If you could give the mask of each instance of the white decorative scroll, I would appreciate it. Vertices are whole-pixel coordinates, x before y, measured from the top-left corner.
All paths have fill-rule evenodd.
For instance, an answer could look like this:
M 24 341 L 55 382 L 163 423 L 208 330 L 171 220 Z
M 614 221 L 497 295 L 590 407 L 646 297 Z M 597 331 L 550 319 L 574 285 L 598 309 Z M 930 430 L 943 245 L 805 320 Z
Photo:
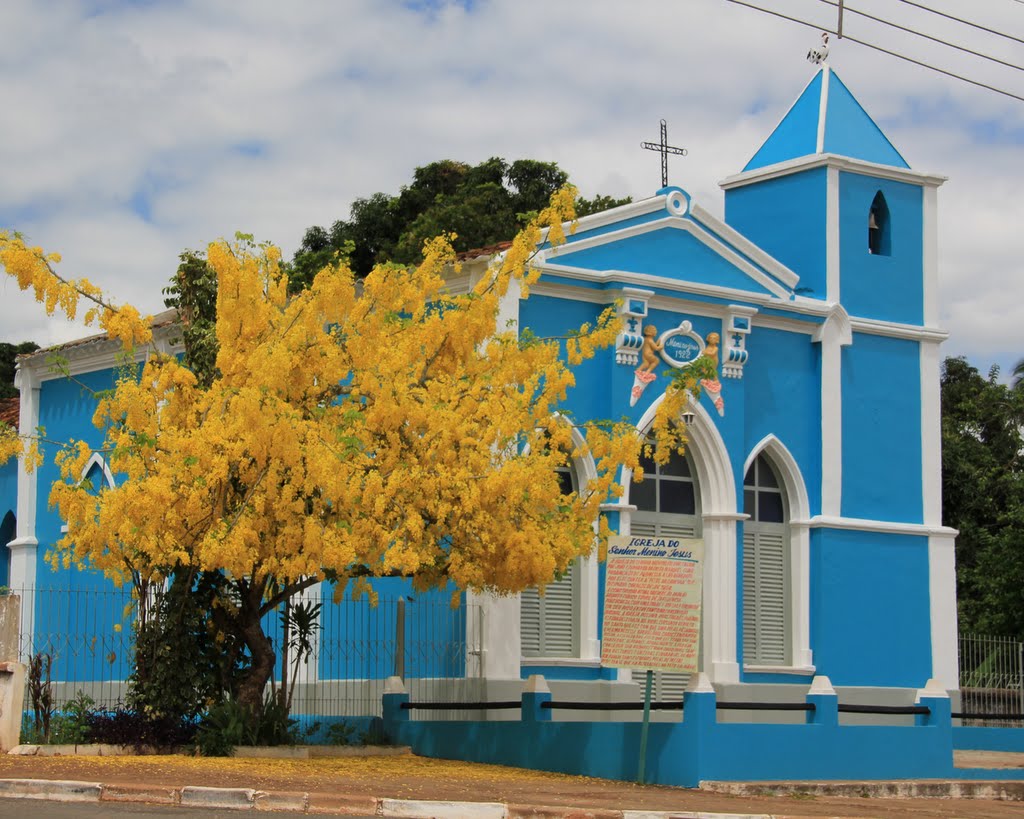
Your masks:
M 642 320 L 647 317 L 649 298 L 654 295 L 654 291 L 625 287 L 623 291 L 623 296 L 619 305 L 618 314 L 623 317 L 623 328 L 616 340 L 616 363 L 631 366 L 637 366 L 644 341 L 641 329 Z
M 753 316 L 758 312 L 756 308 L 738 305 L 729 305 L 729 312 L 725 325 L 726 342 L 723 357 L 722 375 L 726 378 L 742 378 L 744 367 L 748 359 L 749 354 L 745 346 L 747 336 L 751 333 Z

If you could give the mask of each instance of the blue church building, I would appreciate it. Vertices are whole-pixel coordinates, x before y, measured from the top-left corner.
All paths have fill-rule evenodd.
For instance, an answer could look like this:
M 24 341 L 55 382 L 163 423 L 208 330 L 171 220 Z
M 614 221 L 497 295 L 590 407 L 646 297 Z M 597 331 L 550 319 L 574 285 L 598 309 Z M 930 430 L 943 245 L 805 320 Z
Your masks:
M 541 336 L 560 336 L 616 304 L 624 323 L 615 347 L 580 365 L 566 409 L 579 419 L 628 417 L 642 434 L 649 428 L 668 381 L 664 372 L 702 354 L 717 356 L 721 372 L 693 405 L 688 451 L 662 466 L 647 463 L 642 483 L 623 473 L 624 496 L 603 508 L 613 528 L 623 534 L 700 537 L 705 547 L 700 667 L 721 700 L 802 699 L 815 676 L 825 676 L 847 698 L 872 695 L 875 702 L 910 702 L 931 678 L 947 691 L 957 690 L 957 641 L 953 530 L 942 526 L 939 382 L 941 331 L 937 297 L 937 190 L 945 178 L 911 168 L 830 67 L 823 65 L 742 170 L 724 180 L 724 221 L 709 213 L 683 189 L 670 185 L 639 201 L 583 218 L 564 246 L 542 248 L 535 262 L 543 274 L 526 299 L 510 294 L 501 318 Z M 568 574 L 545 590 L 500 599 L 468 594 L 467 604 L 482 615 L 461 620 L 459 639 L 469 647 L 454 673 L 489 694 L 521 689 L 521 680 L 538 673 L 566 697 L 587 689 L 610 701 L 637 695 L 639 675 L 601 665 L 604 566 L 595 556 L 579 559 Z M 102 584 L 101 580 L 50 567 L 43 556 L 60 535 L 61 523 L 46 502 L 56 469 L 50 464 L 30 473 L 9 464 L 0 475 L 0 513 L 6 513 L 0 575 L 11 587 L 28 589 L 22 619 L 31 630 L 48 616 L 31 590 L 51 585 Z M 42 424 L 52 438 L 92 437 L 90 401 L 75 384 L 49 370 L 42 352 L 20 359 L 20 427 L 27 433 Z M 96 387 L 109 387 L 116 348 L 102 337 L 64 347 L 74 377 Z M 494 254 L 470 255 L 450 285 L 457 290 L 485 273 Z M 682 675 L 662 672 L 655 677 L 655 698 L 677 699 L 688 682 Z M 639 376 L 645 338 L 659 339 L 660 361 L 647 377 Z M 579 486 L 595 472 L 591 459 L 577 458 L 564 476 Z M 173 316 L 157 324 L 155 344 L 177 350 Z M 113 479 L 99 454 L 90 467 L 101 480 Z M 315 664 L 304 682 L 321 682 L 327 666 Z

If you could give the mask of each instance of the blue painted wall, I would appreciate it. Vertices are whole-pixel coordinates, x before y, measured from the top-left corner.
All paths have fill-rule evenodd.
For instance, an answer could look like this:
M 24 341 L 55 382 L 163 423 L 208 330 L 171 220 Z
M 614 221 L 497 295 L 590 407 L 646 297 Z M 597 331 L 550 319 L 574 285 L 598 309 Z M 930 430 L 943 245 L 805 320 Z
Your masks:
M 111 390 L 116 384 L 116 371 L 109 369 L 78 375 L 72 380 L 61 378 L 43 382 L 41 390 L 39 423 L 50 439 L 58 441 L 73 439 L 84 440 L 97 448 L 102 442 L 102 433 L 91 423 L 97 400 L 91 391 Z M 66 588 L 73 583 L 78 588 L 110 588 L 109 584 L 98 573 L 73 569 L 53 568 L 45 556 L 62 536 L 62 523 L 55 510 L 49 509 L 49 487 L 61 478 L 59 470 L 53 461 L 54 451 L 50 447 L 46 452 L 46 460 L 38 472 L 36 536 L 39 543 L 37 574 L 37 587 Z
M 922 687 L 931 675 L 930 624 L 927 537 L 860 531 L 813 529 L 811 533 L 811 645 L 818 674 L 827 675 L 835 686 L 891 686 Z
M 671 227 L 665 227 L 642 235 L 630 237 L 606 244 L 574 251 L 570 248 L 553 259 L 556 263 L 596 270 L 618 270 L 648 274 L 672 280 L 685 280 L 765 294 L 768 290 L 724 259 L 716 252 L 685 230 Z
M 842 512 L 844 516 L 877 520 L 922 523 L 920 360 L 919 345 L 914 341 L 855 333 L 853 344 L 842 349 L 843 445 L 843 479 Z
M 35 650 L 48 652 L 54 657 L 52 675 L 55 680 L 125 679 L 130 672 L 126 636 L 131 628 L 130 596 L 127 588 L 117 589 L 112 582 L 96 571 L 52 566 L 46 557 L 62 534 L 60 517 L 48 505 L 49 487 L 61 477 L 50 448 L 46 453 L 46 460 L 38 472 L 36 536 L 38 540 Z M 90 391 L 110 390 L 116 383 L 116 371 L 108 369 L 76 376 L 76 381 L 62 378 L 42 382 L 39 424 L 53 440 L 83 439 L 97 447 L 103 437 L 91 422 L 97 401 Z
M 826 291 L 826 169 L 817 168 L 725 191 L 725 221 L 800 276 L 797 294 L 824 299 Z
M 820 442 L 821 430 L 820 345 L 813 342 L 810 335 L 758 327 L 748 338 L 747 343 L 750 359 L 744 370 L 745 411 L 744 459 L 760 441 L 773 433 L 786 447 L 797 461 L 807 490 L 812 514 L 820 513 Z M 738 474 L 737 491 L 741 493 L 743 474 Z
M 920 325 L 923 318 L 923 190 L 915 185 L 842 171 L 839 176 L 840 224 L 841 301 L 851 315 Z M 889 210 L 891 245 L 891 255 L 874 255 L 868 252 L 868 217 L 873 200 L 881 190 Z
M 702 780 L 862 779 L 948 778 L 954 775 L 948 698 L 922 700 L 931 712 L 916 725 L 903 727 L 837 725 L 835 697 L 814 697 L 818 709 L 805 725 L 718 723 L 714 694 L 686 694 L 682 723 L 655 722 L 649 726 L 645 782 L 696 788 Z M 552 711 L 539 709 L 539 702 L 551 699 L 549 694 L 524 694 L 520 721 L 489 722 L 469 721 L 413 721 L 398 707 L 405 695 L 384 696 L 384 728 L 395 743 L 409 744 L 418 755 L 485 762 L 614 779 L 634 780 L 637 776 L 641 726 L 640 722 L 560 722 L 551 720 Z

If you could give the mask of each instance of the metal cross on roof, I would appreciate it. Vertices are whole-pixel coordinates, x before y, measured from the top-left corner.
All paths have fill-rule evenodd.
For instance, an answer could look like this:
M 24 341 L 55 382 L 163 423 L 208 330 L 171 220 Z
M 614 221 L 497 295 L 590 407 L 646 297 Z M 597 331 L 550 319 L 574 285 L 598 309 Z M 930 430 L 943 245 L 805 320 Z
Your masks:
M 666 120 L 660 119 L 660 143 L 642 142 L 641 147 L 645 149 L 657 151 L 661 154 L 662 187 L 668 187 L 668 172 L 667 159 L 669 154 L 684 156 L 688 153 L 686 149 L 669 146 L 667 143 L 667 125 Z

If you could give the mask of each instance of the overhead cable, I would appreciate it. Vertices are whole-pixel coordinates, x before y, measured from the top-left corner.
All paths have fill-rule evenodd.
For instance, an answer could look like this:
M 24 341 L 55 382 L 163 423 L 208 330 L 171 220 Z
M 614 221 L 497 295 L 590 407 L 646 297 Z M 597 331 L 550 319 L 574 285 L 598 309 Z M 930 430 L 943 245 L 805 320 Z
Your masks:
M 1024 39 L 993 29 L 984 26 L 949 14 L 930 7 L 912 0 L 899 0 L 899 1 L 911 6 L 927 11 L 934 14 L 972 27 L 985 32 L 999 36 L 1024 44 Z
M 842 9 L 846 12 L 864 17 L 873 21 L 878 22 L 899 30 L 955 49 L 1020 71 L 1024 71 L 1024 67 L 947 41 L 899 24 L 856 9 L 844 4 Z M 839 6 L 838 0 L 820 0 L 818 1 L 835 8 Z
M 1024 102 L 1024 96 L 1019 95 L 963 76 L 898 53 L 882 47 L 850 36 L 844 32 L 843 39 L 872 49 L 978 87 Z M 836 30 L 803 20 L 772 10 L 763 8 L 743 0 L 725 0 L 728 2 L 736 4 L 793 22 L 818 31 L 824 31 L 830 34 L 837 34 Z

